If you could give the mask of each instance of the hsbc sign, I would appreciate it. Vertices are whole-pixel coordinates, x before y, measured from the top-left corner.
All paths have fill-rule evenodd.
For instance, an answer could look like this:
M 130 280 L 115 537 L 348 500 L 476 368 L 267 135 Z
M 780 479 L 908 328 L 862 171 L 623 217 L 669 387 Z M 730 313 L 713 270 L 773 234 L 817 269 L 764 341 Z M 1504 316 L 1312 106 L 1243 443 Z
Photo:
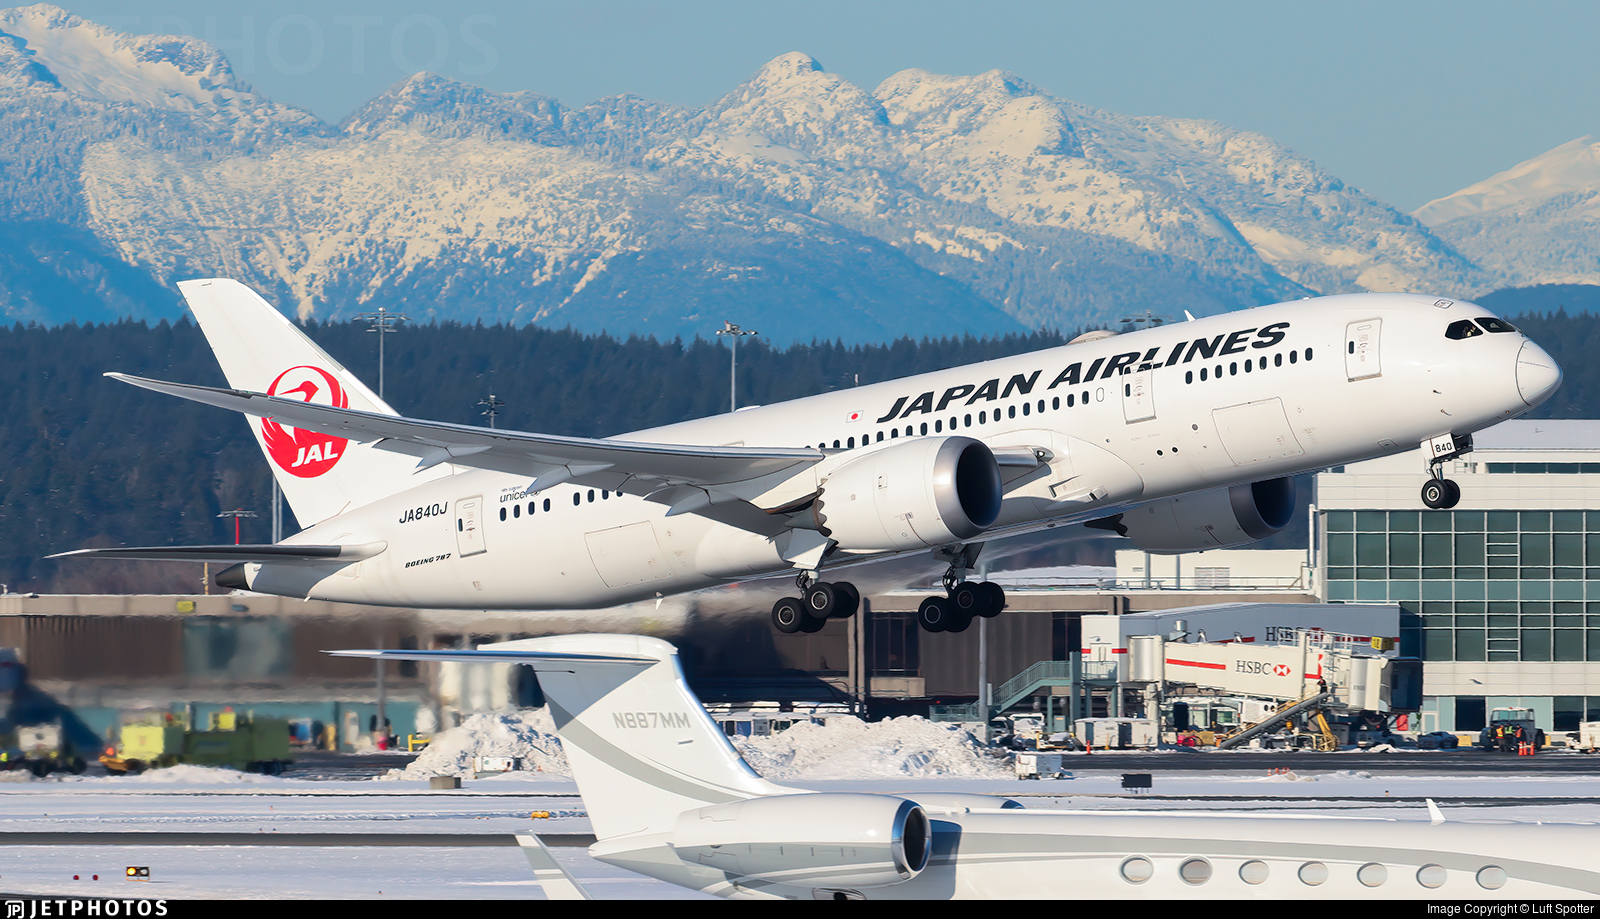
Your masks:
M 1251 674 L 1257 674 L 1274 677 L 1292 677 L 1293 669 L 1290 665 L 1281 663 L 1275 664 L 1257 660 L 1241 660 L 1235 661 L 1235 672 Z

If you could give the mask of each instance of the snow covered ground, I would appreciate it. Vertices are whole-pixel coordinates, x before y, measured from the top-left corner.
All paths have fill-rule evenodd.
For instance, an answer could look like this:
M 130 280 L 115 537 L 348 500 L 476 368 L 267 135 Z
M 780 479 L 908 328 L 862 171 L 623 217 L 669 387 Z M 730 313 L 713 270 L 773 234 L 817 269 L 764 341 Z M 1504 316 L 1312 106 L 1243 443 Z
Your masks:
M 590 832 L 585 811 L 542 712 L 480 717 L 441 737 L 412 767 L 376 781 L 313 781 L 183 766 L 134 777 L 32 778 L 23 773 L 0 774 L 0 834 L 82 832 L 338 833 L 493 834 Z M 774 737 L 739 741 L 742 751 L 758 770 L 776 780 L 819 790 L 894 793 L 946 790 L 1014 796 L 1030 808 L 1260 810 L 1426 820 L 1422 796 L 1440 800 L 1451 820 L 1509 819 L 1554 822 L 1600 822 L 1600 806 L 1592 777 L 1582 775 L 1523 776 L 1378 772 L 1382 754 L 1329 754 L 1327 769 L 1298 775 L 1273 774 L 1260 757 L 1239 757 L 1239 770 L 1156 772 L 1151 798 L 1125 794 L 1119 784 L 1123 767 L 1117 754 L 1072 757 L 1073 779 L 1022 782 L 962 730 L 911 718 L 868 724 L 842 717 L 825 727 L 804 725 Z M 16 845 L 10 839 L 0 862 L 0 892 L 117 897 L 538 899 L 525 857 L 514 847 Z M 596 862 L 582 848 L 557 848 L 554 854 L 600 898 L 688 898 L 696 895 Z M 473 779 L 469 765 L 472 755 L 516 755 L 538 770 Z M 467 775 L 460 791 L 430 791 L 429 774 Z M 129 882 L 123 872 L 128 865 L 150 866 L 150 882 Z

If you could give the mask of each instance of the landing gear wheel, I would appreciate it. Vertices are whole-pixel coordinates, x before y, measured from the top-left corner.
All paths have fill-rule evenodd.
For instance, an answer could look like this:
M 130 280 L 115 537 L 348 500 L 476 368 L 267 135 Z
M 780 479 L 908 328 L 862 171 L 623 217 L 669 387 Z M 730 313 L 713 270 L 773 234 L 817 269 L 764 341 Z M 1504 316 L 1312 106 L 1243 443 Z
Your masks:
M 826 625 L 828 620 L 824 618 L 818 618 L 808 615 L 803 618 L 799 628 L 800 633 L 812 634 L 821 631 Z
M 832 585 L 835 592 L 835 606 L 831 613 L 831 618 L 840 619 L 846 619 L 855 615 L 859 608 L 860 602 L 860 595 L 858 589 L 852 584 L 848 582 L 837 582 Z
M 972 623 L 976 617 L 974 615 L 960 611 L 951 611 L 950 620 L 944 631 L 952 633 L 957 633 L 965 631 Z
M 941 597 L 930 597 L 921 602 L 918 613 L 918 622 L 925 631 L 932 632 L 941 632 L 946 631 L 952 619 L 952 611 L 948 600 Z
M 1459 503 L 1461 496 L 1460 487 L 1451 480 L 1434 478 L 1423 485 L 1421 492 L 1421 499 L 1426 506 L 1432 509 L 1449 509 L 1454 507 Z
M 799 631 L 806 617 L 804 608 L 798 598 L 786 597 L 779 600 L 774 604 L 771 615 L 774 627 L 780 632 L 786 634 L 792 634 Z
M 1444 509 L 1449 509 L 1455 507 L 1459 502 L 1461 498 L 1461 490 L 1459 485 L 1452 480 L 1446 479 L 1444 482 L 1448 492 Z
M 954 612 L 970 617 L 981 614 L 985 607 L 985 594 L 975 582 L 964 581 L 955 585 L 949 593 L 949 602 Z M 952 631 L 956 629 L 947 629 Z
M 822 582 L 817 582 L 806 589 L 803 595 L 803 601 L 807 617 L 822 621 L 826 621 L 838 607 L 838 593 L 834 585 Z
M 984 597 L 984 603 L 979 614 L 985 618 L 992 618 L 999 615 L 1004 609 L 1006 605 L 1004 590 L 994 582 L 986 581 L 978 584 L 978 589 Z

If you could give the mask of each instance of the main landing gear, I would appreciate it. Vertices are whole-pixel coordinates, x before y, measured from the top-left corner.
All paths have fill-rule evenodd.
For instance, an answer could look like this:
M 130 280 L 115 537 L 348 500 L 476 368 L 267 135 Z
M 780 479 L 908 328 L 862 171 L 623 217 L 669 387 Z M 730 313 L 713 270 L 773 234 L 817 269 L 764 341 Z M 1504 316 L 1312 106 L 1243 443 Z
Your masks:
M 946 552 L 951 562 L 943 578 L 946 596 L 926 598 L 919 607 L 918 622 L 926 632 L 963 632 L 976 617 L 991 618 L 998 615 L 1006 606 L 1004 590 L 990 581 L 974 582 L 965 579 L 965 573 L 975 562 L 983 544 L 977 543 Z
M 975 562 L 982 545 L 973 544 L 940 551 L 952 561 L 943 578 L 946 594 L 925 599 L 918 609 L 918 623 L 927 632 L 963 632 L 978 617 L 993 618 L 1006 608 L 1004 590 L 992 581 L 975 582 L 965 579 L 965 573 Z M 801 597 L 784 597 L 773 605 L 771 616 L 774 627 L 783 634 L 819 632 L 830 619 L 844 619 L 855 615 L 861 602 L 856 586 L 844 581 L 829 583 L 816 581 L 814 573 L 807 571 L 796 577 L 796 585 L 801 591 Z
M 1455 507 L 1461 499 L 1461 489 L 1457 483 L 1443 477 L 1442 467 L 1444 462 L 1458 457 L 1470 451 L 1472 447 L 1470 435 L 1455 437 L 1446 433 L 1421 444 L 1428 458 L 1429 479 L 1421 488 L 1421 499 L 1425 506 L 1431 509 L 1449 509 Z
M 959 581 L 952 586 L 948 584 L 946 597 L 930 597 L 924 600 L 918 609 L 918 623 L 927 632 L 961 632 L 967 629 L 976 617 L 994 618 L 1006 607 L 1004 590 L 992 582 Z
M 849 618 L 857 612 L 860 602 L 860 594 L 856 587 L 848 582 L 815 582 L 813 573 L 803 572 L 796 578 L 796 585 L 802 592 L 802 596 L 782 598 L 775 603 L 771 615 L 774 626 L 779 632 L 790 634 L 797 632 L 814 633 L 821 630 L 828 620 Z

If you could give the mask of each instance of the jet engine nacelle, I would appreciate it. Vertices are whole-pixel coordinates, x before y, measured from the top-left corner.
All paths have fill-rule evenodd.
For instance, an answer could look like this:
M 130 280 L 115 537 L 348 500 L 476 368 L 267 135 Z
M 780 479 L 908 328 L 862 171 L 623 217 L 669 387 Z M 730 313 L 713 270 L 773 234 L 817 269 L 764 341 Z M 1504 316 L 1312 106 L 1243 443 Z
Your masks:
M 670 840 L 673 850 L 684 863 L 725 871 L 735 876 L 806 887 L 882 887 L 911 880 L 926 866 L 931 852 L 931 826 L 921 806 L 902 798 L 871 794 L 821 793 L 774 796 L 700 808 L 682 813 Z
M 993 524 L 1000 511 L 1002 480 L 993 452 L 983 443 L 965 436 L 908 439 L 844 464 L 825 478 L 812 510 L 819 529 L 847 549 L 896 550 L 938 546 L 971 539 Z
M 1131 539 L 1143 550 L 1157 554 L 1172 554 L 1245 545 L 1276 533 L 1289 523 L 1295 508 L 1295 486 L 1292 478 L 1285 477 L 1155 501 L 1114 517 L 1092 522 L 1087 526 L 1112 530 Z

